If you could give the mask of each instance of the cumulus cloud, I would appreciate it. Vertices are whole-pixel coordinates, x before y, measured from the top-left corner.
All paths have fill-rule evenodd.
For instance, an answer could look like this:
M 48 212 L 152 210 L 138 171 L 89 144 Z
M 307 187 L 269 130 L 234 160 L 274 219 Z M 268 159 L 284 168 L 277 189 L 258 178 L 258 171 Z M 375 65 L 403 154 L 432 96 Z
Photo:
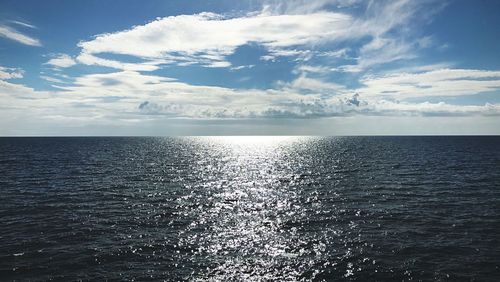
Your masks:
M 70 56 L 66 54 L 58 54 L 53 58 L 46 62 L 45 64 L 60 68 L 65 68 L 70 67 L 76 65 L 76 61 Z
M 78 77 L 72 85 L 60 86 L 60 91 L 42 95 L 31 92 L 6 90 L 4 96 L 8 93 L 18 93 L 26 101 L 30 101 L 34 107 L 41 107 L 37 99 L 59 99 L 58 116 L 72 116 L 74 104 L 78 103 L 77 113 L 90 108 L 94 115 L 105 116 L 122 115 L 122 119 L 135 119 L 139 116 L 189 118 L 310 118 L 359 115 L 378 116 L 382 115 L 397 116 L 426 116 L 439 115 L 443 116 L 486 115 L 498 115 L 500 111 L 499 104 L 487 104 L 482 106 L 462 105 L 453 105 L 445 103 L 422 103 L 400 102 L 357 93 L 344 89 L 338 90 L 337 85 L 321 84 L 317 81 L 305 83 L 301 81 L 281 85 L 276 89 L 261 90 L 257 89 L 236 89 L 221 87 L 192 85 L 170 78 L 143 74 L 133 71 L 122 71 L 106 74 L 92 74 Z M 314 84 L 318 90 L 312 91 Z M 334 91 L 336 95 L 327 95 Z M 16 84 L 10 84 L 11 89 Z M 22 95 L 18 92 L 28 93 Z M 27 94 L 31 99 L 26 99 Z
M 17 42 L 20 43 L 31 46 L 42 46 L 41 42 L 37 39 L 24 34 L 13 28 L 4 25 L 0 25 L 0 36 Z
M 59 86 L 57 91 L 38 91 L 25 86 L 0 80 L 0 98 L 2 102 L 2 115 L 11 116 L 26 112 L 46 120 L 81 122 L 98 120 L 102 122 L 117 121 L 123 122 L 167 118 L 203 119 L 272 118 L 316 118 L 342 116 L 491 116 L 500 115 L 500 104 L 470 105 L 454 105 L 442 102 L 438 103 L 416 103 L 393 100 L 343 89 L 339 91 L 336 85 L 320 84 L 320 80 L 314 81 L 300 80 L 279 86 L 275 89 L 235 89 L 223 87 L 192 85 L 172 78 L 142 74 L 136 71 L 121 71 L 111 73 L 82 75 L 72 83 Z M 312 91 L 315 86 L 319 91 Z M 333 91 L 337 94 L 327 95 Z
M 290 94 L 257 107 L 236 105 L 231 102 L 223 107 L 218 104 L 201 104 L 170 102 L 155 102 L 145 101 L 138 105 L 139 112 L 149 115 L 160 115 L 170 117 L 200 118 L 313 118 L 362 115 L 371 116 L 447 116 L 500 115 L 500 105 L 487 103 L 481 106 L 475 105 L 453 105 L 442 102 L 436 103 L 425 102 L 421 103 L 398 103 L 386 100 L 360 100 L 358 93 L 349 98 L 338 97 L 330 99 L 322 99 L 318 97 L 300 97 Z

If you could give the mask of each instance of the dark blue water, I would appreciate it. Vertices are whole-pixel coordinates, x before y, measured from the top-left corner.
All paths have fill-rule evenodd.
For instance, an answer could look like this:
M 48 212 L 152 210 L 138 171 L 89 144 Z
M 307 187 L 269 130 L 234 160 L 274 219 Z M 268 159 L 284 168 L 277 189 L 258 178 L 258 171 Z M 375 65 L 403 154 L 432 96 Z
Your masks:
M 131 280 L 296 281 L 500 281 L 500 137 L 194 137 L 190 138 L 0 138 L 0 280 Z

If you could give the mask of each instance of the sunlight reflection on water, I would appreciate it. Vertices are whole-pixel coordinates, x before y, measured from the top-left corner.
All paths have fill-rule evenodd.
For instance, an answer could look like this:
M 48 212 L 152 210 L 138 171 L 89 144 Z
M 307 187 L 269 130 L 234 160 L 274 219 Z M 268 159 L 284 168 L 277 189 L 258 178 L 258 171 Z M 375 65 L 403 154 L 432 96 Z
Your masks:
M 315 242 L 306 242 L 298 233 L 298 228 L 290 225 L 295 219 L 306 216 L 305 209 L 300 204 L 293 186 L 294 182 L 300 181 L 304 176 L 295 172 L 300 162 L 294 154 L 293 149 L 294 143 L 302 146 L 315 138 L 309 137 L 198 137 L 194 139 L 206 154 L 206 158 L 202 155 L 197 163 L 195 174 L 212 176 L 200 184 L 208 195 L 204 195 L 208 202 L 199 209 L 193 211 L 198 219 L 193 222 L 191 228 L 210 225 L 200 238 L 196 232 L 186 238 L 186 243 L 196 242 L 199 246 L 198 253 L 208 255 L 212 261 L 220 261 L 206 276 L 216 280 L 226 280 L 257 278 L 265 280 L 270 279 L 287 279 L 296 278 L 305 270 L 300 268 L 308 263 L 295 264 L 294 260 L 307 252 L 304 247 L 314 250 L 316 256 L 320 256 L 326 245 L 320 239 Z

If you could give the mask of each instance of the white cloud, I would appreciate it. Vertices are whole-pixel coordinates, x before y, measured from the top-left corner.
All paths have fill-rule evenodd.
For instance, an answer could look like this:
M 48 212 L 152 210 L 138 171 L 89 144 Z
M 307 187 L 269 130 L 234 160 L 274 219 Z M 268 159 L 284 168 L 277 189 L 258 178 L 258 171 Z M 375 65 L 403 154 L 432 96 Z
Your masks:
M 283 88 L 292 89 L 296 91 L 307 90 L 314 93 L 323 94 L 325 93 L 331 96 L 339 94 L 346 93 L 347 91 L 345 87 L 336 83 L 328 82 L 319 79 L 307 77 L 305 74 L 301 74 L 301 75 L 289 83 L 284 83 L 280 84 Z
M 263 0 L 264 6 L 263 11 L 268 13 L 279 14 L 297 14 L 312 13 L 323 9 L 328 6 L 331 6 L 339 8 L 344 8 L 359 5 L 363 0 L 289 0 L 285 1 L 275 0 Z
M 66 54 L 58 54 L 57 56 L 51 59 L 47 62 L 44 64 L 50 65 L 61 68 L 65 68 L 70 67 L 76 65 L 76 61 L 70 56 Z
M 49 76 L 42 75 L 39 77 L 49 82 L 56 83 L 65 83 L 64 81 L 58 78 L 51 77 Z
M 4 25 L 0 25 L 0 36 L 3 37 L 7 38 L 26 45 L 35 46 L 42 46 L 41 42 L 37 39 L 27 36 L 12 28 Z
M 173 16 L 157 20 L 142 26 L 138 26 L 128 30 L 111 34 L 103 34 L 90 41 L 80 43 L 79 45 L 86 53 L 108 53 L 125 54 L 148 58 L 161 58 L 164 54 L 177 52 L 191 54 L 214 52 L 225 55 L 231 54 L 236 47 L 252 42 L 258 42 L 270 47 L 284 47 L 310 43 L 325 39 L 343 35 L 352 20 L 350 16 L 344 14 L 328 12 L 306 15 L 261 15 L 249 17 L 226 19 L 219 15 L 211 13 L 203 13 L 196 15 Z
M 420 64 L 408 64 L 403 67 L 395 68 L 389 70 L 387 74 L 391 74 L 412 73 L 419 73 L 438 70 L 454 68 L 454 64 L 450 63 L 442 62 L 443 63 L 427 64 L 422 65 Z
M 169 78 L 152 75 L 146 75 L 133 71 L 121 71 L 112 73 L 87 75 L 77 78 L 73 84 L 59 87 L 59 91 L 47 92 L 36 91 L 21 85 L 0 81 L 0 95 L 3 102 L 12 111 L 28 111 L 41 116 L 45 119 L 59 119 L 66 117 L 82 122 L 87 118 L 91 120 L 101 119 L 106 122 L 118 119 L 122 121 L 161 118 L 199 118 L 203 119 L 250 118 L 309 118 L 362 115 L 368 116 L 484 116 L 500 114 L 500 104 L 486 104 L 482 106 L 466 105 L 453 105 L 445 103 L 425 103 L 396 102 L 383 98 L 360 94 L 355 94 L 337 85 L 306 77 L 301 77 L 290 83 L 284 84 L 274 90 L 244 89 L 234 89 L 222 87 L 192 85 Z M 336 95 L 324 95 L 329 93 L 336 93 Z
M 500 115 L 500 104 L 493 104 L 487 103 L 483 105 L 453 105 L 442 102 L 434 103 L 427 102 L 417 103 L 398 103 L 385 100 L 381 100 L 376 103 L 367 107 L 371 112 L 383 115 L 406 115 L 429 116 L 456 116 L 479 115 Z
M 284 48 L 270 48 L 268 51 L 269 53 L 265 55 L 261 56 L 261 60 L 268 61 L 274 61 L 279 57 L 296 57 L 295 61 L 306 61 L 311 59 L 314 53 L 310 50 L 287 49 Z
M 159 18 L 149 23 L 118 32 L 101 34 L 90 40 L 80 42 L 81 52 L 77 59 L 84 64 L 105 66 L 123 70 L 136 70 L 149 71 L 162 64 L 176 64 L 180 66 L 197 65 L 208 67 L 232 67 L 227 57 L 235 52 L 238 47 L 250 44 L 256 44 L 265 48 L 268 53 L 260 57 L 265 61 L 276 61 L 278 57 L 295 57 L 294 61 L 307 61 L 316 56 L 354 60 L 355 64 L 340 66 L 335 70 L 345 72 L 361 72 L 377 65 L 399 60 L 406 60 L 416 58 L 416 49 L 428 47 L 432 40 L 429 36 L 409 41 L 405 38 L 410 31 L 408 25 L 421 22 L 415 15 L 425 7 L 427 12 L 437 8 L 429 8 L 428 2 L 403 0 L 366 2 L 354 0 L 318 0 L 312 1 L 297 0 L 288 2 L 276 1 L 263 1 L 264 9 L 259 12 L 253 12 L 241 17 L 230 17 L 212 13 L 203 13 L 192 15 L 182 15 Z M 134 56 L 144 61 L 133 64 L 101 58 L 103 54 L 116 54 Z M 347 49 L 314 51 L 314 49 L 333 42 L 344 42 L 348 40 L 354 42 L 352 48 Z M 367 44 L 356 47 L 360 39 L 369 40 Z M 351 13 L 353 5 L 364 13 Z M 328 11 L 329 7 L 341 8 L 336 12 Z
M 93 55 L 86 53 L 81 53 L 77 58 L 78 62 L 88 65 L 97 65 L 107 67 L 124 70 L 139 71 L 153 71 L 158 69 L 159 67 L 150 62 L 141 64 L 139 63 L 126 63 L 114 60 L 105 59 L 97 57 Z
M 294 69 L 294 73 L 317 73 L 322 74 L 327 73 L 331 71 L 331 68 L 323 66 L 304 65 L 299 65 Z
M 24 71 L 20 69 L 16 68 L 9 68 L 0 66 L 0 80 L 14 79 L 23 77 Z
M 367 70 L 371 67 L 400 60 L 406 60 L 415 58 L 416 56 L 412 51 L 413 45 L 405 42 L 392 39 L 380 38 L 376 38 L 369 43 L 365 45 L 360 49 L 356 64 L 352 65 L 347 65 L 336 68 L 338 70 L 346 72 L 359 72 Z
M 138 105 L 138 110 L 142 113 L 152 115 L 163 115 L 171 117 L 198 118 L 271 118 L 313 118 L 360 115 L 373 116 L 453 116 L 500 115 L 500 104 L 486 104 L 481 106 L 473 105 L 453 105 L 442 102 L 436 103 L 425 102 L 421 103 L 400 103 L 384 100 L 373 100 L 369 102 L 365 100 L 358 101 L 356 97 L 350 98 L 340 98 L 322 99 L 316 96 L 302 96 L 290 93 L 275 99 L 268 93 L 256 93 L 243 105 L 225 96 L 226 105 L 222 106 L 217 103 L 205 103 L 201 104 L 167 101 L 160 99 L 146 100 Z M 257 99 L 267 98 L 267 103 L 260 102 L 257 107 L 255 103 Z
M 343 48 L 338 50 L 332 51 L 327 51 L 319 53 L 319 55 L 317 56 L 328 57 L 339 58 L 350 59 L 348 52 L 351 50 L 347 48 Z
M 10 21 L 10 22 L 23 27 L 34 29 L 38 28 L 37 27 L 31 24 L 25 22 L 13 20 Z
M 429 15 L 442 8 L 440 5 L 427 5 L 433 1 L 422 1 L 399 0 L 395 1 L 373 1 L 368 3 L 363 17 L 357 19 L 351 29 L 352 34 L 370 35 L 371 40 L 356 51 L 356 63 L 342 66 L 336 68 L 337 71 L 348 72 L 360 72 L 365 71 L 375 66 L 381 65 L 400 60 L 408 60 L 416 58 L 418 50 L 429 47 L 432 41 L 431 37 L 422 37 L 411 40 L 413 31 L 412 25 L 418 26 L 426 18 L 421 16 L 422 14 Z
M 238 66 L 232 67 L 230 69 L 234 71 L 235 70 L 248 69 L 250 69 L 256 66 L 254 65 L 242 65 Z
M 489 91 L 500 90 L 500 71 L 473 70 L 467 69 L 440 69 L 417 73 L 395 73 L 383 76 L 365 76 L 360 82 L 366 86 L 358 90 L 360 94 L 367 96 L 388 96 L 399 99 L 434 96 L 450 96 L 471 95 Z
M 225 57 L 233 53 L 237 47 L 255 42 L 268 48 L 273 56 L 295 55 L 304 51 L 283 49 L 292 46 L 311 44 L 346 36 L 348 28 L 352 21 L 351 16 L 345 14 L 330 12 L 319 12 L 314 14 L 300 15 L 270 15 L 262 14 L 236 18 L 228 18 L 212 13 L 203 13 L 195 15 L 185 15 L 162 18 L 142 26 L 137 26 L 129 30 L 113 33 L 97 35 L 93 40 L 78 43 L 84 56 L 107 53 L 131 55 L 148 60 L 166 59 L 180 62 L 193 61 L 210 67 L 226 67 L 230 66 Z

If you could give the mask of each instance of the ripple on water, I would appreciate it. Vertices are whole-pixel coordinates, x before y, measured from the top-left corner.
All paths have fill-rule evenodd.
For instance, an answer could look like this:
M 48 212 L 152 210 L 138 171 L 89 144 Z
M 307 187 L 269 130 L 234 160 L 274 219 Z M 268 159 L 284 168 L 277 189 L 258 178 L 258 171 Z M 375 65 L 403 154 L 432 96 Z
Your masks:
M 39 279 L 131 279 L 204 280 L 227 281 L 241 280 L 316 281 L 347 280 L 351 281 L 462 280 L 499 281 L 499 215 L 500 154 L 498 137 L 337 137 L 187 137 L 183 138 L 0 138 L 0 202 L 0 240 L 0 276 L 8 280 Z

